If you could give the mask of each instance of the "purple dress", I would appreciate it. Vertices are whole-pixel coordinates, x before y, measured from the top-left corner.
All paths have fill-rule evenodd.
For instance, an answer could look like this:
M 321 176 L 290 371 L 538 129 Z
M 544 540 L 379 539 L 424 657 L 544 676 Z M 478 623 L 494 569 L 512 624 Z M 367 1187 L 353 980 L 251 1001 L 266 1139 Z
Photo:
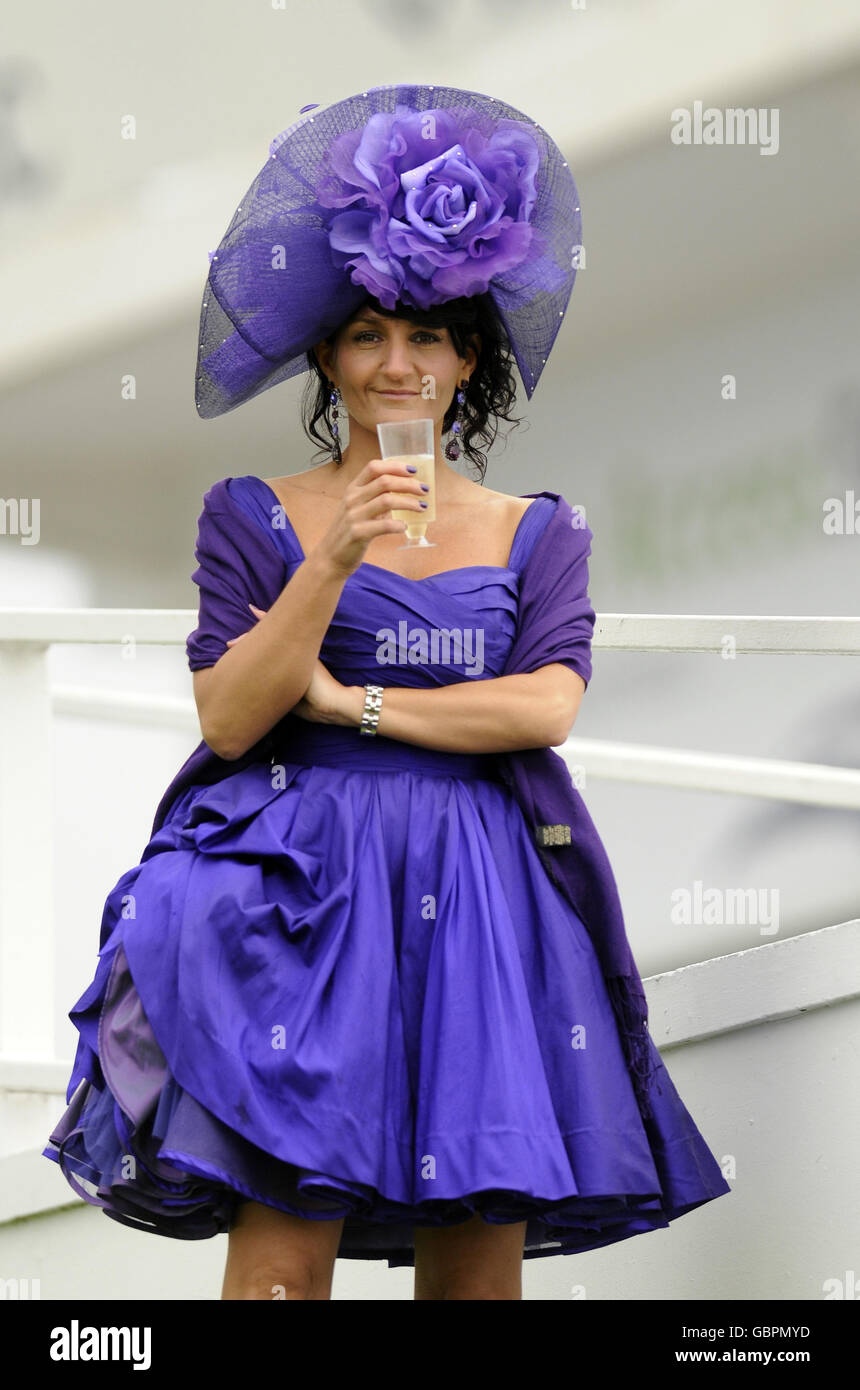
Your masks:
M 189 786 L 105 902 L 99 962 L 93 982 L 69 1014 L 80 1034 L 74 1073 L 84 1073 L 45 1148 L 77 1193 L 122 1223 L 165 1236 L 197 1240 L 228 1230 L 235 1204 L 246 1197 L 310 1219 L 345 1218 L 338 1256 L 414 1265 L 414 1226 L 457 1224 L 479 1213 L 489 1222 L 527 1221 L 524 1258 L 577 1253 L 654 1229 L 730 1189 L 654 1048 L 653 1115 L 640 1113 L 595 949 L 581 920 L 547 874 L 520 809 L 489 754 L 449 753 L 287 716 L 273 763 L 255 762 L 213 784 Z M 343 684 L 434 685 L 501 676 L 516 628 L 520 570 L 555 509 L 550 498 L 537 497 L 520 521 L 507 567 L 470 566 L 414 581 L 365 563 L 346 581 L 319 655 Z M 284 550 L 289 575 L 304 558 L 293 529 L 272 529 L 273 491 L 249 475 L 229 481 L 230 495 Z M 407 665 L 405 633 L 464 633 L 463 652 L 430 646 Z M 387 635 L 391 640 L 391 674 L 379 659 Z

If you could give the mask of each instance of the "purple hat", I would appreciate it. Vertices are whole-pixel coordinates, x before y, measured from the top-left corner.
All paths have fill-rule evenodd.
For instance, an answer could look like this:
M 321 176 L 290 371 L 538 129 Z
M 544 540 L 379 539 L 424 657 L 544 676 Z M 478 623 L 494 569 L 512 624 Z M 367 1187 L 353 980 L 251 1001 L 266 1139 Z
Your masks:
M 556 145 L 543 129 L 515 108 L 489 96 L 451 87 L 392 85 L 373 88 L 322 109 L 313 106 L 271 142 L 269 157 L 241 202 L 211 261 L 201 312 L 195 406 L 203 419 L 220 415 L 308 368 L 307 351 L 346 320 L 371 294 L 388 310 L 402 304 L 417 309 L 488 292 L 501 318 L 529 400 L 560 328 L 573 287 L 581 242 L 580 202 L 574 180 Z

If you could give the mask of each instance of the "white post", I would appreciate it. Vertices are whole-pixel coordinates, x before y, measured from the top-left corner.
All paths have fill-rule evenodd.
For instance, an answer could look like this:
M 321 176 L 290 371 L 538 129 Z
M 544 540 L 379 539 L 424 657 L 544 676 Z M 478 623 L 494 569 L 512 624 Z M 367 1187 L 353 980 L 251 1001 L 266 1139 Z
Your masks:
M 0 1057 L 50 1060 L 54 1055 L 53 827 L 54 823 L 53 724 L 48 675 L 48 645 L 32 643 L 0 642 Z

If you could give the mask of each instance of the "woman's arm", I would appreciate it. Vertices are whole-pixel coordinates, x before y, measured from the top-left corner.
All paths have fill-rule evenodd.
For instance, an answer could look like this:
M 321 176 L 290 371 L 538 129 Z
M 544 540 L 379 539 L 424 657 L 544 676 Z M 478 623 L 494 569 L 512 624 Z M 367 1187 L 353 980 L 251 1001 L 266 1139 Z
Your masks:
M 384 736 L 443 751 L 484 753 L 517 751 L 528 748 L 557 746 L 566 740 L 577 715 L 586 686 L 582 677 L 561 663 L 552 663 L 534 672 L 473 681 L 467 680 L 432 689 L 385 687 L 377 731 Z M 365 696 L 364 686 L 342 687 L 340 717 L 333 722 L 360 726 Z
M 347 579 L 355 571 L 373 538 L 406 530 L 405 523 L 392 515 L 392 508 L 421 509 L 421 480 L 410 475 L 406 461 L 371 459 L 345 490 L 326 533 L 299 565 L 275 602 L 253 627 L 227 641 L 227 648 L 211 666 L 197 668 L 192 679 L 203 739 L 221 759 L 238 760 L 305 696 L 319 663 L 318 655 Z M 220 604 L 224 578 L 219 573 L 216 593 Z M 216 569 L 224 569 L 216 546 L 213 557 Z
M 347 576 L 312 553 L 297 567 L 290 580 L 266 614 L 211 666 L 193 671 L 193 687 L 203 739 L 217 756 L 227 760 L 238 759 L 273 727 L 299 701 L 311 681 L 320 648 L 336 608 Z

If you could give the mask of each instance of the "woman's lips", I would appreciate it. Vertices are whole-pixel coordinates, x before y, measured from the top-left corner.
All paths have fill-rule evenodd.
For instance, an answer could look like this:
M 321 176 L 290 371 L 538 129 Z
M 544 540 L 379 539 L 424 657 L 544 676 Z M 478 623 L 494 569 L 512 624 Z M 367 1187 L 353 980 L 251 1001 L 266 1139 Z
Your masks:
M 409 398 L 417 395 L 417 392 L 391 391 L 380 391 L 377 393 L 386 396 L 400 398 Z

